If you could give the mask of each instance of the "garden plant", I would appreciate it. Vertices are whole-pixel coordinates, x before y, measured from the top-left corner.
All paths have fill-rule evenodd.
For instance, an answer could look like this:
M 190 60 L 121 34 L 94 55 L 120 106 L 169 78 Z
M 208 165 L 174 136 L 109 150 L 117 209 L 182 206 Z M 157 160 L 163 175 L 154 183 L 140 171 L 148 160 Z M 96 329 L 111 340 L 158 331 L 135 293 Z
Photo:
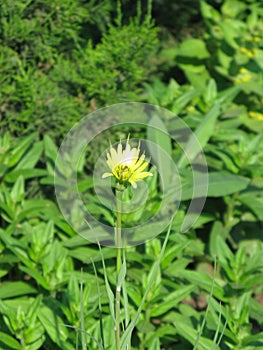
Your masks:
M 259 0 L 188 0 L 183 2 L 163 0 L 143 1 L 52 0 L 20 1 L 0 1 L 0 301 L 0 350 L 43 350 L 134 350 L 189 350 L 246 350 L 263 349 L 263 27 L 263 3 Z

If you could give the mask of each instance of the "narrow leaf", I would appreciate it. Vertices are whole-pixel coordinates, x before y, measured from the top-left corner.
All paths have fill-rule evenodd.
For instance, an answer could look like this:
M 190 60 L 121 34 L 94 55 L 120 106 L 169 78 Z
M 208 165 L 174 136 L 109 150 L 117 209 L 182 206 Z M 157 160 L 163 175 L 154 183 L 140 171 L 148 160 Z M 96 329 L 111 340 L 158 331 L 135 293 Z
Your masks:
M 12 155 L 10 159 L 9 160 L 9 166 L 12 167 L 16 165 L 20 160 L 24 154 L 29 148 L 37 137 L 39 135 L 36 133 L 32 133 L 32 134 L 25 138 L 21 141 L 18 144 L 11 152 Z
M 214 132 L 214 128 L 218 117 L 220 113 L 220 106 L 217 102 L 205 117 L 203 121 L 197 129 L 192 135 L 188 141 L 184 148 L 184 153 L 181 157 L 178 163 L 178 167 L 181 168 L 185 166 L 188 162 L 192 162 L 200 152 L 202 148 L 204 148 L 207 143 Z
M 242 191 L 242 190 L 246 189 L 250 182 L 250 179 L 242 176 L 231 174 L 222 173 L 216 172 L 210 172 L 209 175 L 208 189 L 207 187 L 207 183 L 203 183 L 200 181 L 196 183 L 193 191 L 192 179 L 189 179 L 182 187 L 182 200 L 187 200 L 196 198 L 201 197 L 223 197 L 223 196 Z
M 0 347 L 1 345 L 1 344 L 5 344 L 7 346 L 12 349 L 21 350 L 23 349 L 19 342 L 14 338 L 6 333 L 0 332 Z M 4 349 L 4 347 L 1 348 Z
M 108 298 L 110 309 L 112 319 L 115 323 L 115 318 L 114 301 L 114 293 L 113 293 L 109 284 L 107 274 L 104 258 L 102 250 L 100 245 L 98 241 L 98 244 L 102 260 L 104 276 L 106 288 Z
M 36 289 L 27 283 L 20 281 L 16 281 L 18 282 L 3 282 L 0 286 L 0 299 L 7 299 L 24 295 L 33 294 L 37 293 Z
M 18 164 L 17 164 L 15 169 L 33 169 L 39 160 L 41 156 L 43 149 L 43 145 L 42 141 L 38 141 L 40 142 L 35 143 L 31 149 L 24 155 Z

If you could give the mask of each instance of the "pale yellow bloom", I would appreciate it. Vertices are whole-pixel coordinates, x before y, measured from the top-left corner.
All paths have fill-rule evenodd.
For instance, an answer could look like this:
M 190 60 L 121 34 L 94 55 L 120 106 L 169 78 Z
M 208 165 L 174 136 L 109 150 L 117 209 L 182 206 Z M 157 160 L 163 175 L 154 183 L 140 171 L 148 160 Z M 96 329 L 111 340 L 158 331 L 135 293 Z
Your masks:
M 247 54 L 248 50 L 244 47 L 241 47 L 240 49 L 241 53 L 246 54 Z
M 244 74 L 248 73 L 248 70 L 246 68 L 242 67 L 243 68 L 240 68 L 239 72 L 240 74 Z
M 247 52 L 247 56 L 250 58 L 254 58 L 255 54 L 255 50 L 253 49 L 254 50 L 250 50 Z
M 241 80 L 242 82 L 246 83 L 250 81 L 251 81 L 252 77 L 251 75 L 246 75 L 242 77 Z
M 263 114 L 258 112 L 255 112 L 251 111 L 250 113 L 249 111 L 249 116 L 252 118 L 259 119 L 257 120 L 263 121 Z
M 152 176 L 152 172 L 144 171 L 147 167 L 149 163 L 148 161 L 145 161 L 145 154 L 140 155 L 140 145 L 136 148 L 131 148 L 128 139 L 124 149 L 120 141 L 117 147 L 117 150 L 111 146 L 110 150 L 107 154 L 107 163 L 111 171 L 112 172 L 107 172 L 102 175 L 102 179 L 110 176 L 114 176 L 116 180 L 120 185 L 124 185 L 125 187 L 130 183 L 135 189 L 137 186 L 136 182 L 141 180 L 149 176 Z
M 253 78 L 253 75 L 251 74 L 250 73 L 246 68 L 242 67 L 241 69 L 240 67 L 239 73 L 235 79 L 235 84 L 239 84 L 246 83 L 250 82 Z
M 253 40 L 255 42 L 261 42 L 262 38 L 261 40 L 261 37 L 254 37 Z

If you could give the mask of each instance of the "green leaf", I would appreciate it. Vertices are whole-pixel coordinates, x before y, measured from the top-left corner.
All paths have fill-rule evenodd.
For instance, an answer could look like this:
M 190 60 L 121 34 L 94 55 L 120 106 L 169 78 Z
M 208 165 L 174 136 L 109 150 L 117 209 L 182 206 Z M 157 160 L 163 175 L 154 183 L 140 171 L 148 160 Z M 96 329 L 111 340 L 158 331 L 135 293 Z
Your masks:
M 42 294 L 39 294 L 35 299 L 30 306 L 27 311 L 27 318 L 30 325 L 36 324 L 35 323 L 38 313 L 43 297 Z
M 259 20 L 258 16 L 259 14 L 256 9 L 256 5 L 253 12 L 253 9 L 252 11 L 247 17 L 247 24 L 250 31 L 253 32 L 254 28 L 256 27 Z
M 161 315 L 165 313 L 176 306 L 178 302 L 185 298 L 189 297 L 189 295 L 196 287 L 192 285 L 184 287 L 182 287 L 178 290 L 174 291 L 164 298 L 164 301 L 159 305 L 154 305 L 151 310 L 151 314 L 150 312 L 151 317 L 156 317 Z
M 151 156 L 154 161 L 156 165 L 161 178 L 165 184 L 170 184 L 172 176 L 171 160 L 172 148 L 171 143 L 171 139 L 167 131 L 165 126 L 159 117 L 154 114 L 151 119 L 147 128 L 147 139 L 151 142 L 147 143 Z
M 205 146 L 214 132 L 215 125 L 218 117 L 220 113 L 220 106 L 217 102 L 206 116 L 200 125 L 195 132 L 191 136 L 184 148 L 184 153 L 180 159 L 178 163 L 178 167 L 183 168 L 188 162 L 188 158 L 191 163 L 195 158 Z
M 29 148 L 37 137 L 38 135 L 38 133 L 33 133 L 21 141 L 20 141 L 16 147 L 12 150 L 10 159 L 9 160 L 9 166 L 12 167 L 16 165 L 20 160 L 24 154 Z
M 263 209 L 262 211 L 263 205 L 263 197 L 257 197 L 257 195 L 252 191 L 248 192 L 246 192 L 240 195 L 238 198 L 241 202 L 243 204 L 249 208 L 258 218 L 259 220 L 263 221 Z
M 213 258 L 216 258 L 221 257 L 221 251 L 218 246 L 218 238 L 219 236 L 222 240 L 227 238 L 228 234 L 228 232 L 227 230 L 220 221 L 215 221 L 213 225 L 212 229 L 210 233 L 210 237 L 209 246 L 210 253 Z M 222 255 L 225 256 L 225 254 Z M 228 257 L 231 258 L 233 257 Z
M 78 191 L 81 192 L 87 191 L 88 189 L 93 188 L 94 184 L 93 182 L 93 178 L 92 177 L 88 177 L 78 182 Z M 53 178 L 53 182 L 54 184 L 54 180 Z
M 117 285 L 122 287 L 125 280 L 126 272 L 126 260 L 124 259 L 120 269 L 119 274 L 117 280 Z
M 219 22 L 221 18 L 220 14 L 214 7 L 210 5 L 205 1 L 201 1 L 201 12 L 204 18 L 207 19 L 211 20 L 213 22 Z
M 114 295 L 111 288 L 109 283 L 108 280 L 107 272 L 105 264 L 103 252 L 99 243 L 98 242 L 99 249 L 101 256 L 102 263 L 103 267 L 103 271 L 106 288 L 108 299 L 110 310 L 111 316 L 114 323 L 115 323 L 115 311 L 114 306 L 115 304 L 114 299 Z
M 211 173 L 209 174 L 209 178 L 208 197 L 220 197 L 241 191 L 245 189 L 249 185 L 250 181 L 248 178 L 236 175 L 229 174 L 225 174 L 216 172 L 215 173 Z
M 0 257 L 0 264 L 7 264 L 5 263 L 10 264 L 16 263 L 20 260 L 17 257 L 12 254 L 4 253 L 6 254 L 1 254 Z
M 124 279 L 122 287 L 123 297 L 123 302 L 125 318 L 125 327 L 126 329 L 130 321 L 129 303 L 125 279 Z M 126 263 L 125 250 L 123 250 L 123 263 L 125 263 L 125 270 L 126 268 Z
M 219 92 L 216 101 L 220 104 L 222 108 L 225 108 L 228 104 L 234 100 L 234 99 L 238 94 L 241 90 L 241 87 L 239 86 L 234 86 Z
M 4 232 L 0 230 L 0 237 L 1 239 L 13 253 L 13 254 L 17 256 L 21 262 L 22 262 L 27 266 L 34 268 L 34 264 L 29 257 L 26 251 L 26 247 L 18 240 L 11 237 Z
M 9 206 L 0 200 L 0 210 L 1 208 L 3 212 L 1 214 L 3 217 L 3 213 L 4 211 L 6 215 L 7 213 L 8 218 L 12 220 L 14 219 L 15 215 L 14 211 L 12 209 L 14 208 L 9 208 Z
M 235 49 L 237 49 L 240 47 L 235 39 L 239 38 L 239 32 L 235 26 L 233 25 L 234 21 L 233 19 L 230 23 L 228 23 L 225 21 L 222 22 L 221 25 L 222 30 L 224 35 L 224 39 L 228 45 L 229 45 Z
M 40 321 L 44 327 L 49 336 L 55 344 L 57 344 L 61 349 L 66 350 L 75 350 L 75 347 L 73 346 L 68 342 L 67 343 L 68 333 L 67 329 L 64 325 L 64 323 L 60 316 L 58 315 L 56 310 L 50 309 L 49 307 L 42 305 L 38 313 L 38 317 Z
M 215 100 L 217 96 L 217 88 L 216 81 L 214 79 L 210 79 L 208 83 L 208 85 L 206 91 L 205 91 L 203 96 L 204 96 L 205 103 L 208 105 L 213 103 Z
M 80 247 L 68 251 L 68 255 L 69 255 L 74 258 L 87 263 L 91 258 L 94 262 L 101 261 L 101 257 L 98 251 L 91 248 L 81 247 Z M 104 260 L 109 259 L 115 257 L 115 253 L 113 249 L 109 249 L 105 248 L 107 249 L 103 249 L 103 254 Z M 73 238 L 73 241 L 72 241 L 65 242 L 65 247 L 71 247 L 71 246 L 70 242 L 75 242 Z M 87 245 L 87 239 L 86 241 L 85 239 L 86 243 Z
M 250 316 L 254 319 L 256 319 L 259 324 L 263 324 L 263 305 L 259 302 L 257 301 L 253 298 L 251 298 L 249 304 L 249 312 Z
M 0 347 L 1 345 L 1 344 L 5 344 L 7 346 L 12 349 L 21 350 L 23 349 L 22 345 L 14 338 L 11 336 L 7 334 L 0 331 Z M 5 347 L 1 348 L 4 349 L 4 348 Z
M 87 348 L 87 344 L 85 330 L 85 312 L 84 308 L 83 291 L 83 283 L 81 278 L 80 285 L 80 294 L 79 292 L 80 300 L 80 316 L 81 334 L 81 343 L 82 349 L 86 349 Z
M 179 314 L 175 313 L 174 316 L 175 320 L 173 322 L 176 328 L 177 333 L 181 335 L 189 342 L 194 346 L 195 346 L 196 340 L 198 336 L 198 332 L 194 327 L 189 325 L 185 320 L 185 317 Z M 213 346 L 213 342 L 211 340 L 201 336 L 199 339 L 196 349 L 203 350 L 209 350 L 213 349 L 215 350 L 219 350 L 221 349 L 217 346 Z
M 6 182 L 10 182 L 12 183 L 16 181 L 19 176 L 24 176 L 22 177 L 26 180 L 27 179 L 40 177 L 45 176 L 47 175 L 47 171 L 42 169 L 20 169 L 12 171 L 5 175 L 4 179 Z
M 154 338 L 152 343 L 149 347 L 149 350 L 160 350 L 161 348 L 161 346 L 159 338 Z
M 234 157 L 226 151 L 224 150 L 219 150 L 218 147 L 211 147 L 210 149 L 209 147 L 209 152 L 210 152 L 223 161 L 223 162 L 225 166 L 230 172 L 235 174 L 239 172 L 239 170 L 238 166 L 236 166 Z
M 226 174 L 217 172 L 213 172 L 209 174 L 208 190 L 206 194 L 207 184 L 203 184 L 199 181 L 198 185 L 195 185 L 195 190 L 196 196 L 205 197 L 221 197 L 235 193 L 246 189 L 250 182 L 250 179 L 241 176 L 230 174 Z M 195 198 L 193 191 L 193 185 L 190 180 L 187 184 L 183 185 L 182 190 L 182 200 L 187 200 Z
M 48 176 L 44 178 L 43 177 L 40 181 L 40 184 L 45 185 L 50 185 L 54 186 L 54 175 L 49 175 L 51 176 Z
M 33 328 L 28 328 L 25 333 L 25 343 L 30 345 L 30 350 L 36 350 L 41 349 L 44 342 L 46 338 L 45 335 L 45 330 L 41 323 L 38 321 L 34 326 Z
M 23 207 L 19 213 L 16 220 L 20 221 L 20 222 L 26 218 L 37 217 L 42 216 L 44 213 L 48 218 L 50 220 L 58 220 L 59 213 L 55 203 L 48 200 L 40 199 L 32 199 L 25 201 Z
M 20 270 L 24 272 L 35 279 L 37 283 L 41 285 L 41 286 L 47 290 L 51 290 L 52 289 L 50 285 L 48 283 L 46 279 L 37 269 L 30 268 L 22 266 L 21 265 Z
M 41 141 L 34 143 L 33 147 L 27 152 L 16 166 L 15 169 L 33 169 L 39 160 L 41 156 L 43 149 L 43 145 L 42 141 Z
M 256 349 L 254 350 L 258 349 L 259 350 L 263 348 L 263 332 L 259 332 L 259 333 L 248 336 L 244 339 L 243 338 L 242 344 L 245 345 L 249 345 L 253 346 L 253 350 Z M 256 343 L 256 347 L 255 345 Z M 251 347 L 250 349 L 252 349 Z
M 207 49 L 206 50 L 205 42 L 199 39 L 190 39 L 182 42 L 182 43 L 177 50 L 177 56 L 190 57 L 192 58 L 203 59 L 210 57 L 210 55 Z
M 204 91 L 206 89 L 208 81 L 211 77 L 205 65 L 201 65 L 191 64 L 186 63 L 188 60 L 189 59 L 185 58 L 185 64 L 184 62 L 178 64 L 180 68 L 184 71 L 184 75 L 185 74 L 187 79 L 193 87 L 200 91 Z
M 175 273 L 175 275 L 185 279 L 189 281 L 194 284 L 194 285 L 203 289 L 207 291 L 207 292 L 211 292 L 213 289 L 213 295 L 223 301 L 227 298 L 224 297 L 224 289 L 215 281 L 209 276 L 204 273 L 199 272 L 195 271 L 180 270 Z
M 37 292 L 35 288 L 33 288 L 30 284 L 20 281 L 16 281 L 18 282 L 5 282 L 1 283 L 0 288 L 0 299 L 7 299 L 19 296 L 38 293 Z
M 164 254 L 170 234 L 173 220 L 173 217 L 167 231 L 167 233 L 164 241 L 162 247 L 161 251 L 157 260 L 152 267 L 151 272 L 152 272 L 151 279 L 150 279 L 147 287 L 140 304 L 134 317 L 134 318 L 124 332 L 121 338 L 121 349 L 125 349 L 130 346 L 130 341 L 132 334 L 133 330 L 136 325 L 144 304 L 147 298 L 155 280 L 156 276 L 157 273 L 160 268 L 162 258 Z
M 222 14 L 228 17 L 232 17 L 234 19 L 242 12 L 245 10 L 246 10 L 246 4 L 240 1 L 234 0 L 230 0 L 232 1 L 225 1 L 222 6 L 221 9 Z
M 25 192 L 25 188 L 24 179 L 22 175 L 20 175 L 14 185 L 11 191 L 11 198 L 12 198 L 14 202 L 18 202 L 22 200 L 24 198 Z
M 192 88 L 192 89 L 181 96 L 173 103 L 173 107 L 171 109 L 172 112 L 176 114 L 179 114 L 185 107 L 193 98 L 195 96 L 196 96 L 198 91 L 197 90 Z
M 50 160 L 52 160 L 52 161 L 54 165 L 57 157 L 57 155 L 58 151 L 56 146 L 52 139 L 48 135 L 44 135 L 44 148 L 46 157 Z
M 101 345 L 102 350 L 105 348 L 104 333 L 103 322 L 103 318 L 101 302 L 101 293 L 99 284 L 99 280 L 96 268 L 94 263 L 91 258 L 91 261 L 93 268 L 95 276 L 96 282 L 98 299 L 99 315 L 100 333 L 100 339 L 102 344 Z

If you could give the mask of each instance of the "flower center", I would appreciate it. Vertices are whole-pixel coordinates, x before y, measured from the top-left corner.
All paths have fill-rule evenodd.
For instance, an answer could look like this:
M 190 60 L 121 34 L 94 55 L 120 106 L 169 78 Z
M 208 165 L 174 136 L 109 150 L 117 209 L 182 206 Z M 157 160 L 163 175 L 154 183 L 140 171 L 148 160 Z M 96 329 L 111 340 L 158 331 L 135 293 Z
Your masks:
M 124 182 L 128 181 L 131 175 L 131 170 L 127 165 L 123 164 L 120 164 L 116 166 L 114 170 L 114 173 L 116 177 L 120 182 Z

